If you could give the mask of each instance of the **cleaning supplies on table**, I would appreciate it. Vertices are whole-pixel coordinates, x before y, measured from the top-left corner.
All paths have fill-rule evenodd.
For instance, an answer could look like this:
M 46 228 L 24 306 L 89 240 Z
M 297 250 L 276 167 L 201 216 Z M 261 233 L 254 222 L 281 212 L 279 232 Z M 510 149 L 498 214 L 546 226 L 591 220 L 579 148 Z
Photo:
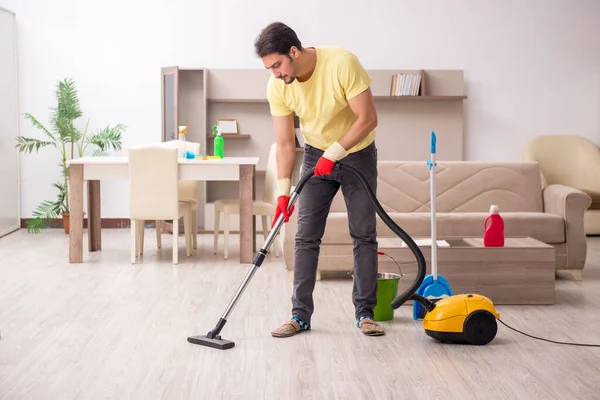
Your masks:
M 223 158 L 224 154 L 224 140 L 222 136 L 218 126 L 214 124 L 213 129 L 213 134 L 215 135 L 214 140 L 214 156 L 216 157 Z
M 216 156 L 204 155 L 196 155 L 195 158 L 197 160 L 205 160 L 216 159 L 220 159 L 221 157 Z
M 187 146 L 186 139 L 185 134 L 186 136 L 188 126 L 179 126 L 179 133 L 178 138 L 179 142 L 178 151 L 178 158 L 179 160 L 183 160 L 187 159 Z
M 502 218 L 499 213 L 499 207 L 496 205 L 491 205 L 490 209 L 490 213 L 488 217 L 484 220 L 484 231 L 483 242 L 485 247 L 504 247 L 504 222 Z M 488 226 L 488 219 L 491 222 Z

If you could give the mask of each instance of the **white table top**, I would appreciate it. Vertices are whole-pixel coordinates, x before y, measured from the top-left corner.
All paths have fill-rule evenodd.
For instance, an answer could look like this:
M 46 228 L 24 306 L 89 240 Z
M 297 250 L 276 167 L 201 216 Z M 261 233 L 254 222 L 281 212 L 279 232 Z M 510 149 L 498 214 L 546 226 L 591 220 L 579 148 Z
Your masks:
M 183 161 L 179 161 L 180 165 L 184 164 L 193 165 L 257 165 L 259 161 L 259 157 L 225 157 L 221 159 L 208 159 L 204 160 L 200 159 L 187 159 Z M 125 155 L 112 155 L 110 156 L 87 156 L 67 161 L 67 165 L 80 164 L 91 164 L 95 165 L 112 164 L 112 165 L 119 164 L 128 164 L 128 157 Z

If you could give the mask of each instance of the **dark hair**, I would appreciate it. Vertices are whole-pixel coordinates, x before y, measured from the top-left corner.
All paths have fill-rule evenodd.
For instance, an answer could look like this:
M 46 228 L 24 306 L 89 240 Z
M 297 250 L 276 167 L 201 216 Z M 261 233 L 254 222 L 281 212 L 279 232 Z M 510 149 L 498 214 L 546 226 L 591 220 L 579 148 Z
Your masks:
M 293 29 L 281 22 L 273 22 L 263 29 L 255 41 L 255 49 L 256 55 L 260 58 L 273 53 L 284 54 L 288 54 L 292 46 L 297 47 L 301 52 L 303 49 L 301 43 Z

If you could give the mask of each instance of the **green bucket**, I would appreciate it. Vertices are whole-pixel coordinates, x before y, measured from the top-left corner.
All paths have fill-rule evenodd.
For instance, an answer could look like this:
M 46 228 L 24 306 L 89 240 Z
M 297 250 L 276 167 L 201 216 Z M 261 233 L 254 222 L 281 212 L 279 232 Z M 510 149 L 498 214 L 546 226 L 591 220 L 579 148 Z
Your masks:
M 389 273 L 378 273 L 377 278 L 377 304 L 374 310 L 374 320 L 379 321 L 388 321 L 394 319 L 394 310 L 391 306 L 391 302 L 396 298 L 398 289 L 399 281 L 401 277 L 399 274 Z

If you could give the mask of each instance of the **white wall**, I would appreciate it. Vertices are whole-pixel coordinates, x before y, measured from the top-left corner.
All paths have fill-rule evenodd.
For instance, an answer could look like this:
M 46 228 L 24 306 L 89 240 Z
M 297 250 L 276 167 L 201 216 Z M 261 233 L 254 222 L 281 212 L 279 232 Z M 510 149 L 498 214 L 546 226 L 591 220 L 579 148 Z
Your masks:
M 305 45 L 336 44 L 348 47 L 358 54 L 366 68 L 464 68 L 468 98 L 466 102 L 466 158 L 473 160 L 519 160 L 525 142 L 534 135 L 564 132 L 586 136 L 600 145 L 600 0 L 510 0 L 499 2 L 472 0 L 432 0 L 410 1 L 395 0 L 368 2 L 371 11 L 366 11 L 364 0 L 309 0 L 301 7 L 298 2 L 247 1 L 115 0 L 84 2 L 73 0 L 0 0 L 0 5 L 18 12 L 21 113 L 30 112 L 46 122 L 56 80 L 72 76 L 77 82 L 85 115 L 92 117 L 91 128 L 122 122 L 129 126 L 124 145 L 160 140 L 160 67 L 168 65 L 201 66 L 212 68 L 263 68 L 253 53 L 253 40 L 261 28 L 272 20 L 280 19 L 294 27 Z M 38 157 L 22 156 L 22 217 L 28 217 L 41 200 L 55 195 L 50 185 L 59 174 L 56 152 L 48 150 Z M 127 199 L 112 195 L 127 188 L 120 183 L 111 182 L 103 185 L 103 217 L 127 217 Z M 22 122 L 22 136 L 38 134 L 28 123 Z M 341 18 L 342 5 L 347 8 L 350 18 Z

